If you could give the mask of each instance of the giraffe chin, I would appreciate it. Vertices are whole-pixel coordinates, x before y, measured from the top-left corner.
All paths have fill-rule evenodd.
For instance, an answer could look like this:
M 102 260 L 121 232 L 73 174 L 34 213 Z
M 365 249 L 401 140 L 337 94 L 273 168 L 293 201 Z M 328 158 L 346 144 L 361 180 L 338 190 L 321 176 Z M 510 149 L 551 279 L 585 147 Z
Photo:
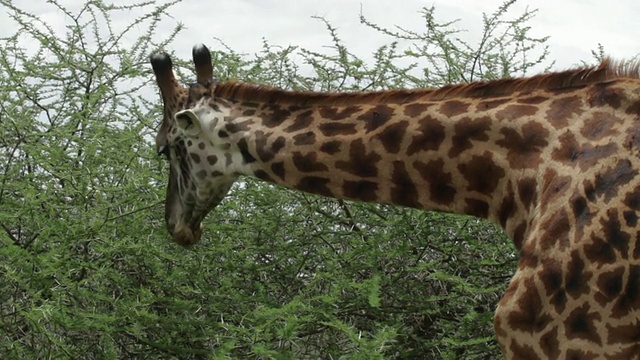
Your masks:
M 198 243 L 201 237 L 202 231 L 202 227 L 200 223 L 193 228 L 186 226 L 175 230 L 172 235 L 174 242 L 182 246 L 190 246 Z

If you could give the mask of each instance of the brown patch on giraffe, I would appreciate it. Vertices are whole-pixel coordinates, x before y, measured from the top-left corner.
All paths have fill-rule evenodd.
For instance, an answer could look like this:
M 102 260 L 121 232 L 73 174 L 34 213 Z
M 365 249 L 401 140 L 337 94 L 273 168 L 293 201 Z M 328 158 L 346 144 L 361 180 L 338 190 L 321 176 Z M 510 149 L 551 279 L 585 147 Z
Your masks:
M 623 288 L 622 292 L 616 298 L 615 303 L 611 311 L 611 316 L 615 318 L 620 319 L 627 317 L 632 312 L 640 310 L 640 266 L 636 265 L 630 265 L 628 269 L 628 274 L 626 284 Z
M 491 118 L 487 116 L 474 119 L 468 117 L 460 120 L 454 126 L 454 134 L 452 138 L 452 146 L 448 154 L 451 157 L 456 157 L 464 151 L 473 148 L 472 140 L 481 141 L 487 141 L 489 138 L 487 133 L 491 128 Z
M 597 280 L 597 291 L 594 295 L 594 300 L 596 300 L 600 306 L 604 307 L 618 298 L 622 290 L 624 273 L 625 273 L 625 268 L 621 266 L 600 274 Z
M 545 311 L 543 302 L 536 288 L 535 282 L 530 278 L 522 281 L 519 286 L 524 289 L 524 293 L 518 296 L 517 301 L 517 309 L 507 315 L 507 320 L 510 328 L 514 330 L 528 333 L 541 331 L 543 329 L 547 328 L 552 319 L 550 315 Z
M 550 132 L 540 124 L 536 122 L 528 122 L 522 128 L 522 134 L 511 128 L 505 127 L 500 130 L 503 139 L 496 141 L 496 144 L 508 150 L 507 155 L 507 159 L 511 167 L 515 169 L 530 168 L 537 168 L 541 162 L 541 150 L 548 145 L 547 138 Z
M 582 231 L 584 227 L 590 224 L 593 217 L 596 213 L 590 209 L 589 204 L 585 196 L 580 193 L 579 191 L 575 191 L 569 200 L 569 203 L 575 218 L 576 229 L 579 233 L 578 237 L 581 237 Z
M 538 111 L 538 107 L 532 105 L 520 104 L 510 104 L 496 112 L 495 117 L 499 120 L 509 120 L 518 119 L 524 117 L 529 117 L 536 114 Z
M 201 150 L 204 150 L 206 146 L 207 145 L 203 142 L 199 142 L 198 144 L 198 148 Z
M 626 100 L 624 93 L 621 89 L 611 88 L 612 83 L 603 82 L 595 84 L 587 90 L 587 100 L 588 104 L 592 107 L 598 107 L 609 106 L 615 109 L 620 108 L 622 100 Z
M 520 250 L 525 239 L 525 237 L 526 231 L 528 227 L 526 222 L 523 222 L 518 225 L 514 231 L 513 237 L 513 241 L 516 249 Z
M 625 221 L 625 224 L 629 227 L 636 227 L 638 223 L 638 214 L 634 211 L 624 211 L 623 213 L 623 217 Z
M 392 154 L 397 154 L 400 150 L 401 144 L 402 146 L 402 141 L 406 134 L 406 130 L 409 124 L 406 120 L 401 122 L 395 123 L 388 126 L 375 136 L 376 138 L 380 140 L 382 144 L 386 151 Z
M 570 96 L 568 97 L 562 97 L 552 101 L 546 115 L 546 117 L 549 121 L 557 130 L 567 126 L 570 118 L 579 116 L 583 113 L 583 109 L 582 99 L 578 96 Z
M 631 236 L 628 232 L 622 230 L 618 212 L 618 210 L 614 208 L 607 210 L 607 216 L 599 220 L 608 243 L 619 252 L 622 258 L 627 259 L 629 251 Z
M 225 130 L 221 129 L 222 130 L 219 130 L 217 135 L 218 135 L 219 138 L 225 138 L 229 137 L 229 133 Z
M 479 102 L 476 108 L 479 111 L 486 111 L 494 109 L 512 101 L 512 99 L 508 98 L 503 98 L 501 99 L 487 100 Z
M 587 200 L 594 203 L 597 201 L 597 195 L 595 190 L 595 186 L 591 180 L 584 180 L 583 183 L 584 191 L 585 195 L 584 195 Z
M 314 133 L 310 131 L 308 132 L 302 133 L 294 136 L 293 138 L 294 142 L 294 145 L 300 146 L 301 145 L 311 145 L 315 143 L 316 138 Z
M 409 104 L 404 107 L 404 115 L 410 118 L 416 118 L 426 111 L 427 111 L 430 106 L 432 106 L 432 104 L 426 103 L 416 103 L 412 104 Z
M 298 114 L 293 120 L 293 124 L 289 126 L 284 129 L 285 132 L 293 132 L 307 128 L 312 123 L 314 119 L 312 115 L 314 111 L 310 110 L 307 110 Z
M 214 112 L 218 113 L 222 112 L 220 107 L 219 104 L 214 101 L 210 101 L 209 100 L 208 105 Z M 202 92 L 199 92 L 201 93 L 197 95 L 197 98 L 200 99 L 205 96 L 206 96 L 205 91 L 206 93 L 206 88 L 201 88 Z
M 592 140 L 599 140 L 603 138 L 613 136 L 619 132 L 614 127 L 617 121 L 612 121 L 613 114 L 602 111 L 597 112 L 593 113 L 593 115 L 585 120 L 580 132 L 585 138 Z
M 487 218 L 489 211 L 489 205 L 486 201 L 475 199 L 469 198 L 465 200 L 466 206 L 465 210 L 465 214 L 472 215 L 481 218 Z
M 438 111 L 440 113 L 447 117 L 451 118 L 451 117 L 465 113 L 467 113 L 469 106 L 470 108 L 470 103 L 457 100 L 450 100 L 443 103 L 440 107 Z
M 589 282 L 594 273 L 586 270 L 585 263 L 578 250 L 571 251 L 570 259 L 567 265 L 567 268 L 565 272 L 565 287 L 568 294 L 575 299 L 577 299 L 590 292 Z
M 572 228 L 566 209 L 560 209 L 554 214 L 550 216 L 541 224 L 541 228 L 545 230 L 540 234 L 540 245 L 543 252 L 545 252 L 554 247 L 558 246 L 563 249 L 568 246 L 569 238 L 569 233 Z
M 598 334 L 596 325 L 601 319 L 601 315 L 594 311 L 590 311 L 591 309 L 588 303 L 585 303 L 571 311 L 565 322 L 566 337 L 570 340 L 581 339 L 594 343 L 600 346 L 602 345 L 602 340 Z
M 276 162 L 271 165 L 271 171 L 277 176 L 284 181 L 285 179 L 285 173 L 284 162 Z
M 218 157 L 215 155 L 208 155 L 206 158 L 208 164 L 212 166 L 216 164 L 218 160 Z
M 570 360 L 593 360 L 600 359 L 599 355 L 584 349 L 568 349 L 566 353 L 566 355 L 565 359 Z
M 640 100 L 635 100 L 625 111 L 626 114 L 633 115 L 640 115 Z
M 252 101 L 243 101 L 241 105 L 242 105 L 242 107 L 254 108 L 258 108 L 260 105 L 260 103 Z M 229 99 L 232 100 L 234 99 Z
M 592 145 L 585 143 L 579 143 L 574 134 L 569 132 L 566 132 L 559 137 L 558 141 L 562 146 L 554 149 L 552 153 L 552 158 L 555 160 L 570 166 L 579 166 L 581 170 L 585 171 L 593 167 L 598 162 L 601 160 L 610 158 L 617 150 L 617 145 L 613 143 L 593 147 Z
M 201 159 L 199 155 L 195 153 L 189 153 L 189 154 L 191 158 L 194 163 L 199 164 Z
M 511 344 L 510 349 L 515 359 L 524 360 L 540 360 L 536 353 L 532 346 L 525 344 L 519 345 L 515 339 L 513 339 Z
M 563 264 L 555 259 L 542 259 L 540 270 L 537 275 L 543 286 L 549 302 L 555 309 L 557 313 L 561 313 L 565 310 L 567 299 L 567 295 L 563 285 Z
M 394 161 L 393 164 L 392 179 L 391 179 L 394 185 L 391 190 L 391 198 L 394 204 L 406 206 L 415 208 L 419 208 L 421 206 L 418 202 L 418 192 L 416 187 L 405 167 L 404 163 L 401 161 Z
M 386 105 L 376 105 L 358 117 L 357 119 L 365 122 L 365 129 L 367 133 L 373 131 L 387 123 L 392 117 L 394 112 L 393 108 Z
M 554 326 L 551 330 L 547 332 L 543 335 L 540 340 L 540 347 L 547 359 L 558 359 L 560 355 L 560 344 L 558 336 L 558 327 Z
M 592 233 L 591 243 L 585 245 L 584 249 L 585 257 L 591 262 L 597 264 L 613 264 L 616 260 L 616 255 L 612 244 L 596 235 Z
M 549 99 L 549 97 L 536 95 L 537 96 L 533 96 L 521 97 L 517 98 L 517 102 L 522 104 L 537 105 L 541 104 Z
M 532 178 L 523 178 L 517 181 L 518 194 L 523 205 L 526 210 L 530 209 L 533 203 L 537 202 L 537 193 L 536 186 L 537 188 L 537 183 L 536 179 Z
M 514 193 L 512 184 L 509 180 L 508 188 L 507 192 L 502 201 L 498 209 L 498 221 L 502 228 L 506 228 L 506 224 L 509 219 L 516 211 L 516 206 Z
M 636 170 L 628 159 L 620 159 L 614 167 L 610 167 L 605 171 L 596 175 L 595 182 L 595 193 L 598 195 L 603 195 L 606 203 L 610 202 L 610 200 L 617 196 L 619 187 L 627 184 L 638 175 L 638 170 Z
M 621 350 L 614 353 L 610 355 L 610 359 L 622 359 L 620 360 L 632 359 L 637 356 L 640 352 L 640 339 L 636 338 L 628 343 L 632 345 L 623 345 Z
M 317 161 L 317 153 L 312 152 L 305 154 L 296 151 L 292 153 L 292 157 L 293 165 L 301 172 L 307 172 L 328 171 L 328 167 L 323 163 Z
M 501 179 L 505 177 L 505 170 L 494 163 L 492 153 L 488 151 L 485 151 L 482 156 L 474 155 L 468 163 L 458 165 L 458 169 L 467 182 L 469 191 L 476 191 L 486 195 L 492 195 L 499 183 Z
M 319 130 L 327 137 L 333 137 L 339 135 L 352 135 L 357 133 L 356 124 L 354 123 L 329 122 L 328 122 L 327 123 L 323 123 L 319 125 Z
M 226 121 L 225 127 L 226 131 L 232 134 L 240 132 L 246 132 L 250 130 L 251 126 L 255 123 L 254 120 L 248 119 L 250 120 L 238 121 L 231 121 L 233 120 Z
M 624 349 L 618 354 L 617 353 L 615 359 L 633 359 L 636 355 L 640 353 L 640 327 L 635 323 L 627 325 L 613 326 L 607 323 L 606 327 L 608 336 L 608 343 L 615 344 L 613 343 L 624 344 L 634 344 Z
M 363 180 L 359 181 L 345 181 L 343 185 L 343 193 L 345 197 L 349 198 L 363 201 L 367 202 L 374 201 L 378 198 L 376 193 L 378 189 L 378 184 L 374 182 Z
M 425 116 L 419 120 L 419 127 L 416 135 L 414 135 L 410 144 L 407 150 L 407 155 L 411 156 L 417 152 L 433 150 L 438 150 L 445 138 L 445 129 L 440 121 L 430 116 Z
M 632 153 L 635 157 L 640 157 L 640 120 L 640 114 L 635 116 L 635 120 L 631 125 L 626 132 L 627 133 L 624 141 L 622 144 L 623 147 Z
M 269 182 L 275 182 L 274 180 L 266 171 L 262 170 L 256 170 L 254 173 L 255 176 L 260 179 Z
M 266 109 L 266 115 L 262 115 L 262 124 L 269 128 L 273 128 L 279 126 L 286 120 L 291 116 L 291 112 L 290 108 L 284 107 L 277 104 L 268 103 L 264 105 Z
M 351 117 L 363 109 L 361 106 L 346 106 L 342 107 L 320 106 L 319 109 L 319 114 L 321 118 L 333 120 L 340 120 Z
M 297 189 L 307 192 L 321 195 L 330 197 L 333 196 L 333 192 L 329 188 L 327 185 L 331 180 L 325 178 L 314 176 L 308 176 L 301 179 L 296 186 Z
M 242 111 L 242 116 L 251 116 L 255 115 L 256 111 L 255 109 L 246 109 Z
M 420 175 L 429 185 L 430 199 L 436 203 L 445 205 L 449 204 L 454 200 L 456 193 L 456 189 L 451 185 L 452 179 L 452 175 L 444 170 L 444 159 L 437 159 L 426 163 L 416 161 L 413 165 Z
M 561 147 L 554 150 L 551 154 L 554 160 L 570 164 L 575 162 L 578 158 L 578 154 L 580 151 L 580 146 L 577 141 L 575 135 L 569 132 L 563 133 L 558 140 Z
M 332 140 L 334 141 L 329 141 L 322 144 L 319 150 L 330 155 L 333 155 L 339 152 L 341 148 L 342 144 L 342 142 L 337 140 Z
M 373 177 L 377 175 L 377 168 L 376 163 L 381 160 L 381 156 L 375 152 L 367 152 L 362 139 L 357 139 L 351 143 L 349 154 L 349 159 L 345 161 L 340 160 L 335 163 L 337 168 L 360 177 Z
M 262 131 L 256 131 L 255 134 L 256 138 L 255 143 L 256 152 L 261 161 L 265 162 L 269 162 L 275 157 L 277 153 L 285 147 L 286 143 L 285 137 L 281 136 L 277 137 L 271 144 L 270 147 L 268 144 L 269 134 L 265 135 Z
M 623 203 L 631 209 L 635 210 L 636 212 L 640 210 L 640 185 L 638 185 L 631 191 L 626 195 L 624 201 L 623 199 Z

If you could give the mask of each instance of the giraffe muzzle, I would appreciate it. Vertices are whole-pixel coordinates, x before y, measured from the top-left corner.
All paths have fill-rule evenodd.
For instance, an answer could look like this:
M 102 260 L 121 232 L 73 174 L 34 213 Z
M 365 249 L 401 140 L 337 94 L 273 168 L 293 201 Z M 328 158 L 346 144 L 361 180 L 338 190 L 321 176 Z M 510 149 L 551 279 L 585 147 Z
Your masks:
M 198 243 L 201 237 L 202 231 L 202 227 L 200 223 L 193 227 L 187 226 L 180 227 L 176 227 L 172 233 L 172 237 L 174 242 L 182 246 L 190 246 Z

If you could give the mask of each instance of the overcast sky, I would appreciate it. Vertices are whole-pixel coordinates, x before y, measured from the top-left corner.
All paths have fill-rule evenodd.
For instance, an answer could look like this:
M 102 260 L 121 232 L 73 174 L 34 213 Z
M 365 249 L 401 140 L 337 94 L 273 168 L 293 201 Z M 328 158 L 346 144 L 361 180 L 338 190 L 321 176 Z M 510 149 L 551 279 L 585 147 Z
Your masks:
M 332 43 L 324 24 L 311 17 L 322 16 L 338 29 L 338 34 L 353 53 L 365 58 L 378 47 L 392 40 L 359 23 L 360 11 L 373 22 L 387 27 L 400 26 L 410 30 L 423 31 L 424 23 L 419 12 L 423 7 L 435 6 L 437 19 L 442 22 L 459 19 L 456 28 L 470 30 L 462 36 L 466 41 L 477 42 L 482 23 L 482 13 L 493 13 L 503 1 L 499 0 L 432 0 L 428 1 L 410 0 L 233 0 L 222 1 L 185 0 L 171 8 L 172 19 L 164 21 L 158 31 L 159 38 L 168 33 L 177 22 L 183 23 L 186 27 L 172 47 L 182 58 L 188 58 L 192 44 L 202 42 L 212 48 L 221 46 L 213 38 L 219 38 L 236 51 L 251 54 L 259 51 L 263 37 L 276 46 L 299 45 L 312 49 L 319 49 Z M 538 9 L 538 13 L 530 23 L 534 36 L 549 36 L 550 58 L 556 61 L 555 69 L 563 69 L 579 63 L 583 60 L 591 60 L 590 52 L 600 43 L 611 56 L 618 59 L 630 58 L 640 53 L 640 0 L 605 1 L 601 0 L 519 0 L 510 11 L 514 18 L 526 9 Z M 43 0 L 16 3 L 40 17 L 63 35 L 65 16 Z M 10 35 L 14 29 L 6 19 L 6 13 L 0 7 L 0 36 Z M 57 0 L 72 12 L 85 2 L 84 0 Z M 122 24 L 128 24 L 129 17 L 123 13 Z
M 360 56 L 366 56 L 379 46 L 392 40 L 359 23 L 360 11 L 373 22 L 390 27 L 398 25 L 411 30 L 423 31 L 424 23 L 419 12 L 423 7 L 435 6 L 438 19 L 443 22 L 458 19 L 457 28 L 468 30 L 469 41 L 477 41 L 482 26 L 482 13 L 492 13 L 502 4 L 503 0 L 432 0 L 428 1 L 410 0 L 391 1 L 387 0 L 261 0 L 219 1 L 183 0 L 182 4 L 174 7 L 175 20 L 182 22 L 188 27 L 175 45 L 175 51 L 184 51 L 188 55 L 192 43 L 198 41 L 215 46 L 214 36 L 224 40 L 231 48 L 248 53 L 258 52 L 262 37 L 277 45 L 302 45 L 308 47 L 317 47 L 330 44 L 330 39 L 324 24 L 310 17 L 323 16 L 336 28 L 350 50 Z M 615 58 L 630 58 L 640 53 L 640 0 L 603 1 L 599 0 L 519 0 L 511 9 L 514 17 L 528 9 L 538 9 L 538 13 L 531 22 L 532 33 L 537 36 L 550 36 L 549 42 L 552 59 L 556 61 L 556 68 L 565 68 L 591 58 L 590 52 L 602 44 L 608 53 Z

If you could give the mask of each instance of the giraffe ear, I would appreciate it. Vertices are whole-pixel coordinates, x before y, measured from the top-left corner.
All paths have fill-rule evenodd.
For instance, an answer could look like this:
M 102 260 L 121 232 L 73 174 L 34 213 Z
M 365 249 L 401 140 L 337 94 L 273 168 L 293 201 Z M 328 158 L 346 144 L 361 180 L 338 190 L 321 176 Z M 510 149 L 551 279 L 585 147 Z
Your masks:
M 187 109 L 179 112 L 175 115 L 176 122 L 179 128 L 188 136 L 195 137 L 200 133 L 201 129 L 201 122 L 198 116 L 191 110 Z

